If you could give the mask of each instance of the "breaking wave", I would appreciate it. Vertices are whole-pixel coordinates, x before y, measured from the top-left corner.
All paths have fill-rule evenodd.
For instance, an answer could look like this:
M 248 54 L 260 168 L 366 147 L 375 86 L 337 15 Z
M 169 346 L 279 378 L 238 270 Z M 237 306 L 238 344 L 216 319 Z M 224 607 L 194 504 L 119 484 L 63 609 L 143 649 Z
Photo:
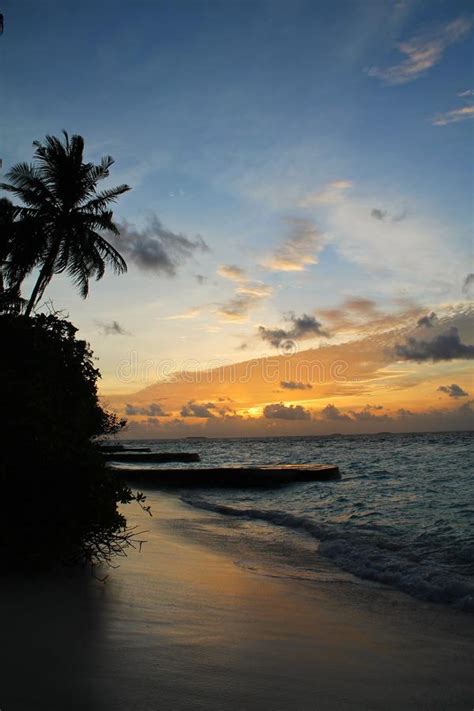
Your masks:
M 426 556 L 423 547 L 416 551 L 399 542 L 394 531 L 389 528 L 370 525 L 365 528 L 342 524 L 320 524 L 306 517 L 283 511 L 231 506 L 197 497 L 182 496 L 183 501 L 195 507 L 228 516 L 261 521 L 310 535 L 319 542 L 319 553 L 330 559 L 341 568 L 361 578 L 389 585 L 422 600 L 452 605 L 465 611 L 474 612 L 474 585 L 467 575 L 455 574 L 443 564 L 442 555 L 433 554 Z M 466 546 L 455 553 L 460 562 L 470 569 L 474 560 L 474 547 Z

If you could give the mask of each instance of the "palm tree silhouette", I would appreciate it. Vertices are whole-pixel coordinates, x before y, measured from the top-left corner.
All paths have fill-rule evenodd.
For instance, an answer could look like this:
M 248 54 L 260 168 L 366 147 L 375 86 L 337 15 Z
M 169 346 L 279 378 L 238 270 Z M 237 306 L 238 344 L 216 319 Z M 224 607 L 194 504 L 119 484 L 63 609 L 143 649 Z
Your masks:
M 15 236 L 15 230 L 18 225 L 15 221 L 19 210 L 6 198 L 0 198 L 0 313 L 21 311 L 21 299 L 19 293 L 19 287 L 16 278 L 12 281 L 8 273 L 9 261 L 13 243 Z
M 109 169 L 114 162 L 111 156 L 103 157 L 99 165 L 83 162 L 84 140 L 80 135 L 69 136 L 64 130 L 64 141 L 47 135 L 44 142 L 35 141 L 34 164 L 18 163 L 5 175 L 10 183 L 1 183 L 0 187 L 21 199 L 23 205 L 16 207 L 16 217 L 9 257 L 5 270 L 9 282 L 19 284 L 37 266 L 40 270 L 25 312 L 28 316 L 42 296 L 53 275 L 64 272 L 70 276 L 83 298 L 87 297 L 90 277 L 101 279 L 108 264 L 117 274 L 127 271 L 126 263 L 119 253 L 100 233 L 109 232 L 118 236 L 119 231 L 113 221 L 113 213 L 108 207 L 122 194 L 131 189 L 125 185 L 98 191 L 97 184 L 109 176 Z

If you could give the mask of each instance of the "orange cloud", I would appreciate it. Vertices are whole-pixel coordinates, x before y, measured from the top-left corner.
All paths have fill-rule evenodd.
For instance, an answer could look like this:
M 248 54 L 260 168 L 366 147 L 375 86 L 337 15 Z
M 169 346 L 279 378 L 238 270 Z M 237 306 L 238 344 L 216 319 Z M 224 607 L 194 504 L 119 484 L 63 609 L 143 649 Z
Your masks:
M 451 407 L 446 407 L 449 401 L 443 388 L 448 383 L 455 383 L 464 392 L 470 393 L 470 363 L 464 360 L 431 363 L 397 362 L 395 346 L 412 335 L 427 331 L 417 325 L 422 310 L 416 309 L 389 318 L 383 315 L 364 326 L 361 337 L 352 340 L 300 351 L 287 355 L 278 354 L 219 366 L 190 372 L 177 370 L 158 382 L 127 396 L 107 396 L 108 406 L 125 415 L 128 402 L 140 416 L 130 416 L 132 433 L 139 427 L 156 427 L 162 435 L 170 430 L 189 433 L 194 426 L 212 433 L 232 434 L 273 431 L 283 432 L 299 421 L 301 432 L 327 432 L 334 423 L 345 423 L 350 431 L 365 431 L 373 427 L 397 430 L 401 427 L 445 423 L 447 427 L 454 423 L 456 409 L 456 423 L 463 417 L 467 428 L 469 410 L 456 408 L 456 399 L 452 398 Z M 429 331 L 433 336 L 449 327 L 456 327 L 464 341 L 470 337 L 472 311 L 467 308 L 444 311 L 437 307 L 438 321 Z M 370 300 L 348 299 L 347 304 L 358 313 L 373 313 L 378 310 Z M 146 414 L 152 414 L 151 405 L 166 401 L 166 416 L 143 419 Z M 280 402 L 282 382 L 296 385 L 284 389 L 284 403 Z M 267 417 L 278 410 L 280 417 Z M 257 421 L 258 425 L 248 424 L 248 420 Z M 327 417 L 337 412 L 341 417 Z M 399 411 L 413 413 L 402 416 Z

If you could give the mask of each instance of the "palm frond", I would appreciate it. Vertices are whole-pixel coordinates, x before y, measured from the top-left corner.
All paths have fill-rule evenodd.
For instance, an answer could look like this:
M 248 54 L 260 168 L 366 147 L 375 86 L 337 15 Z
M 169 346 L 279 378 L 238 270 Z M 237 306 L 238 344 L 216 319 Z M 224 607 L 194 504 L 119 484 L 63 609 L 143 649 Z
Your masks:
M 15 164 L 5 176 L 12 182 L 8 183 L 2 183 L 0 187 L 5 190 L 16 194 L 25 204 L 30 205 L 42 206 L 49 203 L 56 203 L 56 198 L 54 194 L 41 178 L 40 174 L 35 165 L 24 163 Z
M 98 165 L 83 160 L 84 141 L 81 136 L 64 131 L 61 138 L 48 135 L 41 141 L 34 141 L 34 162 L 16 164 L 6 176 L 10 182 L 1 183 L 0 187 L 18 197 L 22 203 L 15 214 L 15 228 L 8 229 L 9 239 L 13 237 L 13 248 L 0 246 L 0 251 L 5 251 L 6 260 L 2 267 L 3 272 L 11 284 L 19 284 L 36 266 L 41 270 L 26 310 L 27 316 L 42 295 L 53 274 L 67 272 L 84 297 L 88 294 L 88 282 L 91 277 L 101 279 L 108 265 L 117 273 L 126 272 L 126 263 L 118 251 L 104 238 L 106 233 L 118 235 L 119 231 L 114 223 L 110 204 L 131 188 L 126 184 L 100 191 L 96 190 L 98 183 L 109 175 L 109 170 L 115 160 L 110 156 L 104 156 Z
M 127 265 L 124 259 L 118 250 L 105 239 L 97 233 L 94 233 L 94 246 L 103 259 L 110 265 L 115 273 L 119 274 L 127 272 Z
M 103 179 L 109 176 L 109 168 L 115 163 L 114 159 L 110 156 L 103 156 L 99 165 L 92 165 L 90 169 L 88 177 L 94 184 Z
M 85 203 L 81 208 L 85 211 L 101 211 L 109 205 L 109 203 L 116 201 L 118 197 L 131 189 L 129 185 L 123 184 L 95 194 L 97 196 Z

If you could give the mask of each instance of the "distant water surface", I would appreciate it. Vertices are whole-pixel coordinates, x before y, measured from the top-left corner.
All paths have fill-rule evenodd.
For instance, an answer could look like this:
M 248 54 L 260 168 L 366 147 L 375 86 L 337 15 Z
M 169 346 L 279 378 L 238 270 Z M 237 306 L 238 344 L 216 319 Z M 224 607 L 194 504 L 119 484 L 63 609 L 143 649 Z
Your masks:
M 338 567 L 359 577 L 391 585 L 421 599 L 450 604 L 474 612 L 474 478 L 472 433 L 424 433 L 292 438 L 155 440 L 127 441 L 126 445 L 150 447 L 154 451 L 198 451 L 202 462 L 193 466 L 209 466 L 293 463 L 333 463 L 340 467 L 342 480 L 334 482 L 301 483 L 274 490 L 207 490 L 179 492 L 185 501 L 194 506 L 250 521 L 263 521 L 273 528 L 275 541 L 281 541 L 281 530 L 311 536 L 319 545 L 306 566 L 315 564 L 318 555 L 331 559 Z

